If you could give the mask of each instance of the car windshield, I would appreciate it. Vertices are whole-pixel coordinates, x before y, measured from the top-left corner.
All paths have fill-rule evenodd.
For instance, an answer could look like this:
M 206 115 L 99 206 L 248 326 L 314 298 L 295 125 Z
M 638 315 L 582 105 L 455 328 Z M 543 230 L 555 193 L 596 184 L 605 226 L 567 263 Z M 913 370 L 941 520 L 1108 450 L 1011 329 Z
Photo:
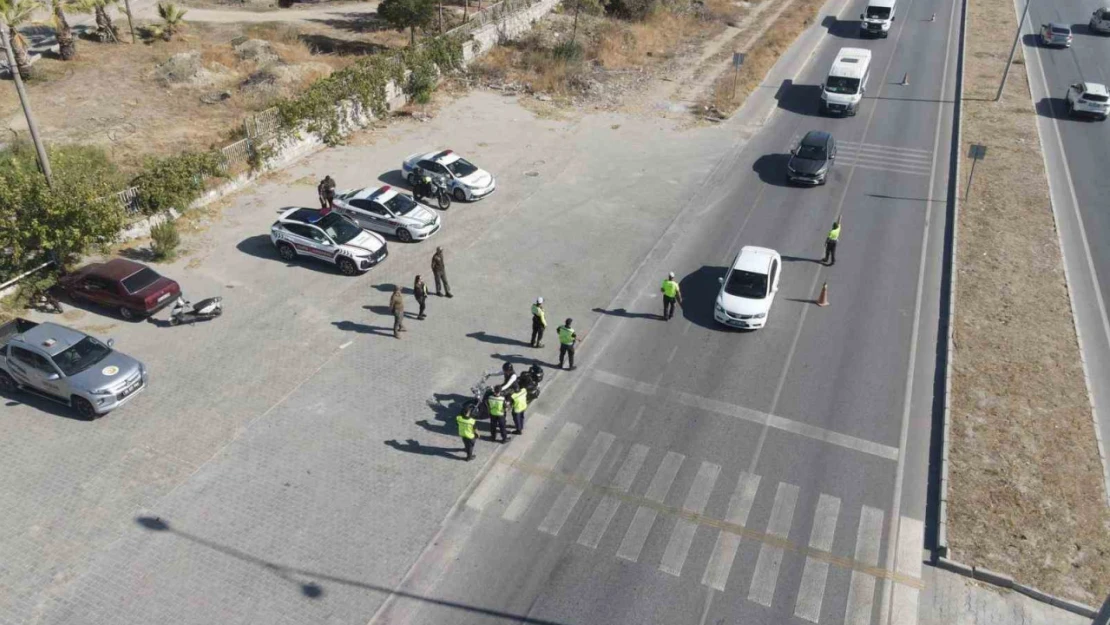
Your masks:
M 890 16 L 891 10 L 889 7 L 871 7 L 869 6 L 866 11 L 866 17 L 869 19 L 886 19 Z
M 457 178 L 464 178 L 471 175 L 478 170 L 478 168 L 464 159 L 460 158 L 457 160 L 447 164 L 444 166 Z
M 89 368 L 104 359 L 112 351 L 109 347 L 94 338 L 87 336 L 71 347 L 53 357 L 55 363 L 68 378 Z
M 148 287 L 158 280 L 161 276 L 152 269 L 144 267 L 144 268 L 121 281 L 127 293 L 134 294 Z
M 826 160 L 826 153 L 824 145 L 808 144 L 803 143 L 799 147 L 795 155 L 800 158 L 815 160 Z
M 1051 30 L 1054 34 L 1063 35 L 1067 35 L 1071 34 L 1070 28 L 1057 26 L 1051 26 Z
M 417 205 L 413 199 L 406 195 L 398 193 L 392 198 L 383 204 L 393 213 L 397 215 L 406 215 L 414 210 Z
M 1088 93 L 1083 96 L 1084 99 L 1089 101 L 1094 102 L 1104 103 L 1110 101 L 1109 97 L 1105 95 Z
M 765 299 L 767 292 L 767 275 L 740 270 L 734 270 L 731 274 L 725 287 L 725 292 L 730 295 L 750 299 Z
M 855 78 L 839 77 L 830 76 L 826 84 L 825 89 L 828 93 L 845 94 L 857 94 L 860 83 L 860 80 Z
M 357 237 L 363 231 L 359 227 L 354 225 L 349 221 L 337 213 L 330 213 L 315 223 L 315 225 L 322 229 L 333 241 L 340 245 L 347 243 Z

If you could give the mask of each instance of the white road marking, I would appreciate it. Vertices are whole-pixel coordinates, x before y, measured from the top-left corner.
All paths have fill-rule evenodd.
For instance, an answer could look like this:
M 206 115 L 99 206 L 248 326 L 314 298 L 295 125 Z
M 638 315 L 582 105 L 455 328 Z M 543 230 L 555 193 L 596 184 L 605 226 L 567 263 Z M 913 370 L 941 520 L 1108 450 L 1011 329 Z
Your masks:
M 583 493 L 583 489 L 573 484 L 567 484 L 539 527 L 540 531 L 553 535 L 557 535 Z M 591 481 L 615 439 L 614 435 L 604 432 L 599 432 L 595 437 L 581 463 L 575 472 L 574 477 L 587 482 Z
M 353 342 L 354 341 L 349 341 L 339 346 L 339 349 L 344 349 L 351 345 Z
M 522 439 L 518 438 L 516 443 L 503 451 L 500 462 L 495 463 L 490 469 L 486 476 L 477 486 L 466 502 L 466 506 L 479 512 L 498 498 L 503 488 L 509 483 L 512 472 L 512 463 L 520 459 L 540 437 L 533 436 Z M 546 429 L 549 419 L 546 414 L 541 413 L 534 415 L 530 414 L 528 420 L 529 430 L 540 433 Z
M 807 557 L 796 602 L 795 615 L 813 623 L 817 623 L 821 610 L 829 566 L 828 562 L 811 557 Z M 816 510 L 809 544 L 811 548 L 831 553 L 840 505 L 840 499 L 821 493 Z
M 862 151 L 858 152 L 850 150 L 845 150 L 838 154 L 838 161 L 841 158 L 846 158 L 858 160 L 865 160 L 880 163 L 913 168 L 921 168 L 929 171 L 930 162 L 928 158 L 880 154 L 867 151 Z
M 595 369 L 592 373 L 595 380 L 616 387 L 652 396 L 661 395 L 684 405 L 770 427 L 893 461 L 898 458 L 898 449 L 786 418 L 761 412 L 756 410 L 678 391 L 674 391 Z
M 620 500 L 614 497 L 607 496 L 601 501 L 582 531 L 577 542 L 584 546 L 595 549 L 600 541 L 620 504 Z M 635 444 L 631 449 L 611 483 L 611 487 L 622 493 L 628 492 L 636 476 L 643 465 L 649 448 L 640 444 Z
M 898 534 L 896 570 L 900 574 L 915 578 L 921 578 L 923 562 L 924 525 L 922 521 L 903 516 Z M 918 621 L 919 598 L 920 589 L 902 584 L 896 584 L 893 591 L 890 621 L 891 625 L 915 625 Z
M 679 519 L 676 524 L 664 553 L 659 569 L 674 576 L 680 576 L 698 526 L 696 522 L 685 519 Z M 683 505 L 683 510 L 700 514 L 704 511 L 721 469 L 719 465 L 703 462 Z
M 658 514 L 657 510 L 640 506 L 636 512 L 632 522 L 627 531 L 617 552 L 618 557 L 633 562 L 637 561 Z M 662 503 L 670 489 L 681 465 L 685 459 L 684 455 L 669 450 L 664 458 L 652 480 L 644 496 L 647 500 Z
M 843 141 L 838 143 L 838 146 L 843 147 L 847 146 L 852 147 L 856 147 L 864 149 L 873 149 L 887 151 L 914 153 L 923 155 L 927 158 L 933 154 L 936 150 L 929 150 L 925 149 L 891 146 L 869 143 L 864 143 Z
M 666 361 L 668 364 L 671 363 L 677 353 L 679 345 L 675 345 L 671 352 Z
M 537 466 L 548 471 L 552 470 L 566 452 L 571 446 L 581 430 L 581 426 L 570 422 L 564 424 Z M 540 475 L 530 475 L 501 517 L 507 521 L 516 521 L 525 513 L 546 480 Z
M 853 569 L 851 574 L 848 598 L 844 620 L 846 625 L 870 625 L 872 617 L 874 598 L 875 577 Z M 884 513 L 880 510 L 863 505 L 858 530 L 855 551 L 855 561 L 875 567 L 878 563 Z
M 773 546 L 768 543 L 762 543 L 755 567 L 748 597 L 750 601 L 769 607 L 772 603 L 778 575 L 784 551 L 782 547 Z M 767 529 L 767 534 L 783 539 L 788 537 L 799 489 L 797 486 L 783 482 L 778 485 Z
M 905 167 L 883 166 L 872 164 L 865 164 L 857 161 L 851 164 L 855 168 L 873 171 L 880 171 L 892 173 L 921 176 L 929 176 L 928 170 L 921 170 L 906 168 Z
M 702 579 L 703 584 L 723 593 L 740 541 L 740 535 L 731 532 L 719 531 L 716 543 Z M 760 483 L 760 476 L 745 472 L 741 474 L 735 491 L 730 500 L 725 519 L 728 523 L 740 526 L 745 526 Z
M 641 405 L 637 410 L 629 425 L 629 430 L 635 430 L 639 425 L 641 419 L 647 406 Z

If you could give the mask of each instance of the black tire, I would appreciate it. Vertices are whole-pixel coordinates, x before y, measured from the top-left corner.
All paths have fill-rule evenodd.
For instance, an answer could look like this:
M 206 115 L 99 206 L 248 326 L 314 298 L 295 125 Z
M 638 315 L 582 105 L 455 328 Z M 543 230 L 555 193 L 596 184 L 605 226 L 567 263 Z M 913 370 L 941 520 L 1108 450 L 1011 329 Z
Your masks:
M 450 195 L 444 192 L 438 193 L 438 205 L 441 210 L 446 210 L 450 208 L 452 201 Z
M 338 268 L 344 275 L 351 276 L 356 275 L 358 272 L 357 268 L 354 262 L 347 258 L 341 258 L 337 263 Z
M 19 390 L 19 386 L 9 374 L 3 371 L 0 371 L 0 392 L 9 393 L 14 393 Z
M 465 202 L 467 198 L 465 192 L 460 188 L 455 188 L 453 194 L 454 199 L 459 202 Z
M 396 235 L 401 242 L 406 243 L 411 243 L 413 240 L 412 234 L 405 228 L 401 228 L 397 230 Z
M 282 242 L 277 247 L 279 256 L 285 261 L 290 262 L 296 260 L 297 254 L 294 248 L 290 244 Z
M 171 326 L 176 326 L 180 324 L 180 320 L 178 317 L 174 316 L 171 315 L 169 322 Z
M 118 310 L 120 317 L 126 321 L 130 321 L 134 320 L 137 316 L 135 312 L 125 306 L 121 306 Z
M 74 409 L 82 420 L 91 421 L 97 417 L 95 410 L 91 403 L 87 399 L 75 396 L 71 398 L 71 404 Z

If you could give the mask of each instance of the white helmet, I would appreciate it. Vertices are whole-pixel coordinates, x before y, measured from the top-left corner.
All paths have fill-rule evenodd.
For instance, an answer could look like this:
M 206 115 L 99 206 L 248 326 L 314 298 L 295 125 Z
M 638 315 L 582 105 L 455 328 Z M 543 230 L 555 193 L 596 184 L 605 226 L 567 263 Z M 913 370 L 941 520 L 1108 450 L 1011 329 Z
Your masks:
M 536 299 L 536 303 L 539 304 L 543 304 L 544 300 L 542 296 Z
M 670 272 L 668 275 L 669 278 L 672 279 L 676 276 L 675 275 L 674 272 Z

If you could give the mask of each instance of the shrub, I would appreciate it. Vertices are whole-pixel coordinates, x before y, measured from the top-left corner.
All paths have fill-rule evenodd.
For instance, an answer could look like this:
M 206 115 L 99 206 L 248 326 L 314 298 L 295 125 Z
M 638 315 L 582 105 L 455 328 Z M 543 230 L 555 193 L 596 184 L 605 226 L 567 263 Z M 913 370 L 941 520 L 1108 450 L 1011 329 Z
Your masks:
M 148 161 L 146 169 L 133 180 L 131 184 L 138 187 L 138 204 L 144 213 L 150 215 L 172 208 L 179 210 L 186 210 L 204 191 L 206 177 L 223 177 L 220 156 L 214 152 L 187 152 L 179 155 Z
M 150 232 L 151 240 L 151 249 L 155 260 L 170 260 L 174 257 L 177 248 L 180 242 L 180 238 L 174 221 L 170 219 L 167 219 L 152 227 Z
M 553 48 L 552 53 L 554 59 L 568 63 L 575 63 L 581 60 L 584 54 L 584 50 L 582 45 L 574 41 L 565 41 L 558 44 Z

